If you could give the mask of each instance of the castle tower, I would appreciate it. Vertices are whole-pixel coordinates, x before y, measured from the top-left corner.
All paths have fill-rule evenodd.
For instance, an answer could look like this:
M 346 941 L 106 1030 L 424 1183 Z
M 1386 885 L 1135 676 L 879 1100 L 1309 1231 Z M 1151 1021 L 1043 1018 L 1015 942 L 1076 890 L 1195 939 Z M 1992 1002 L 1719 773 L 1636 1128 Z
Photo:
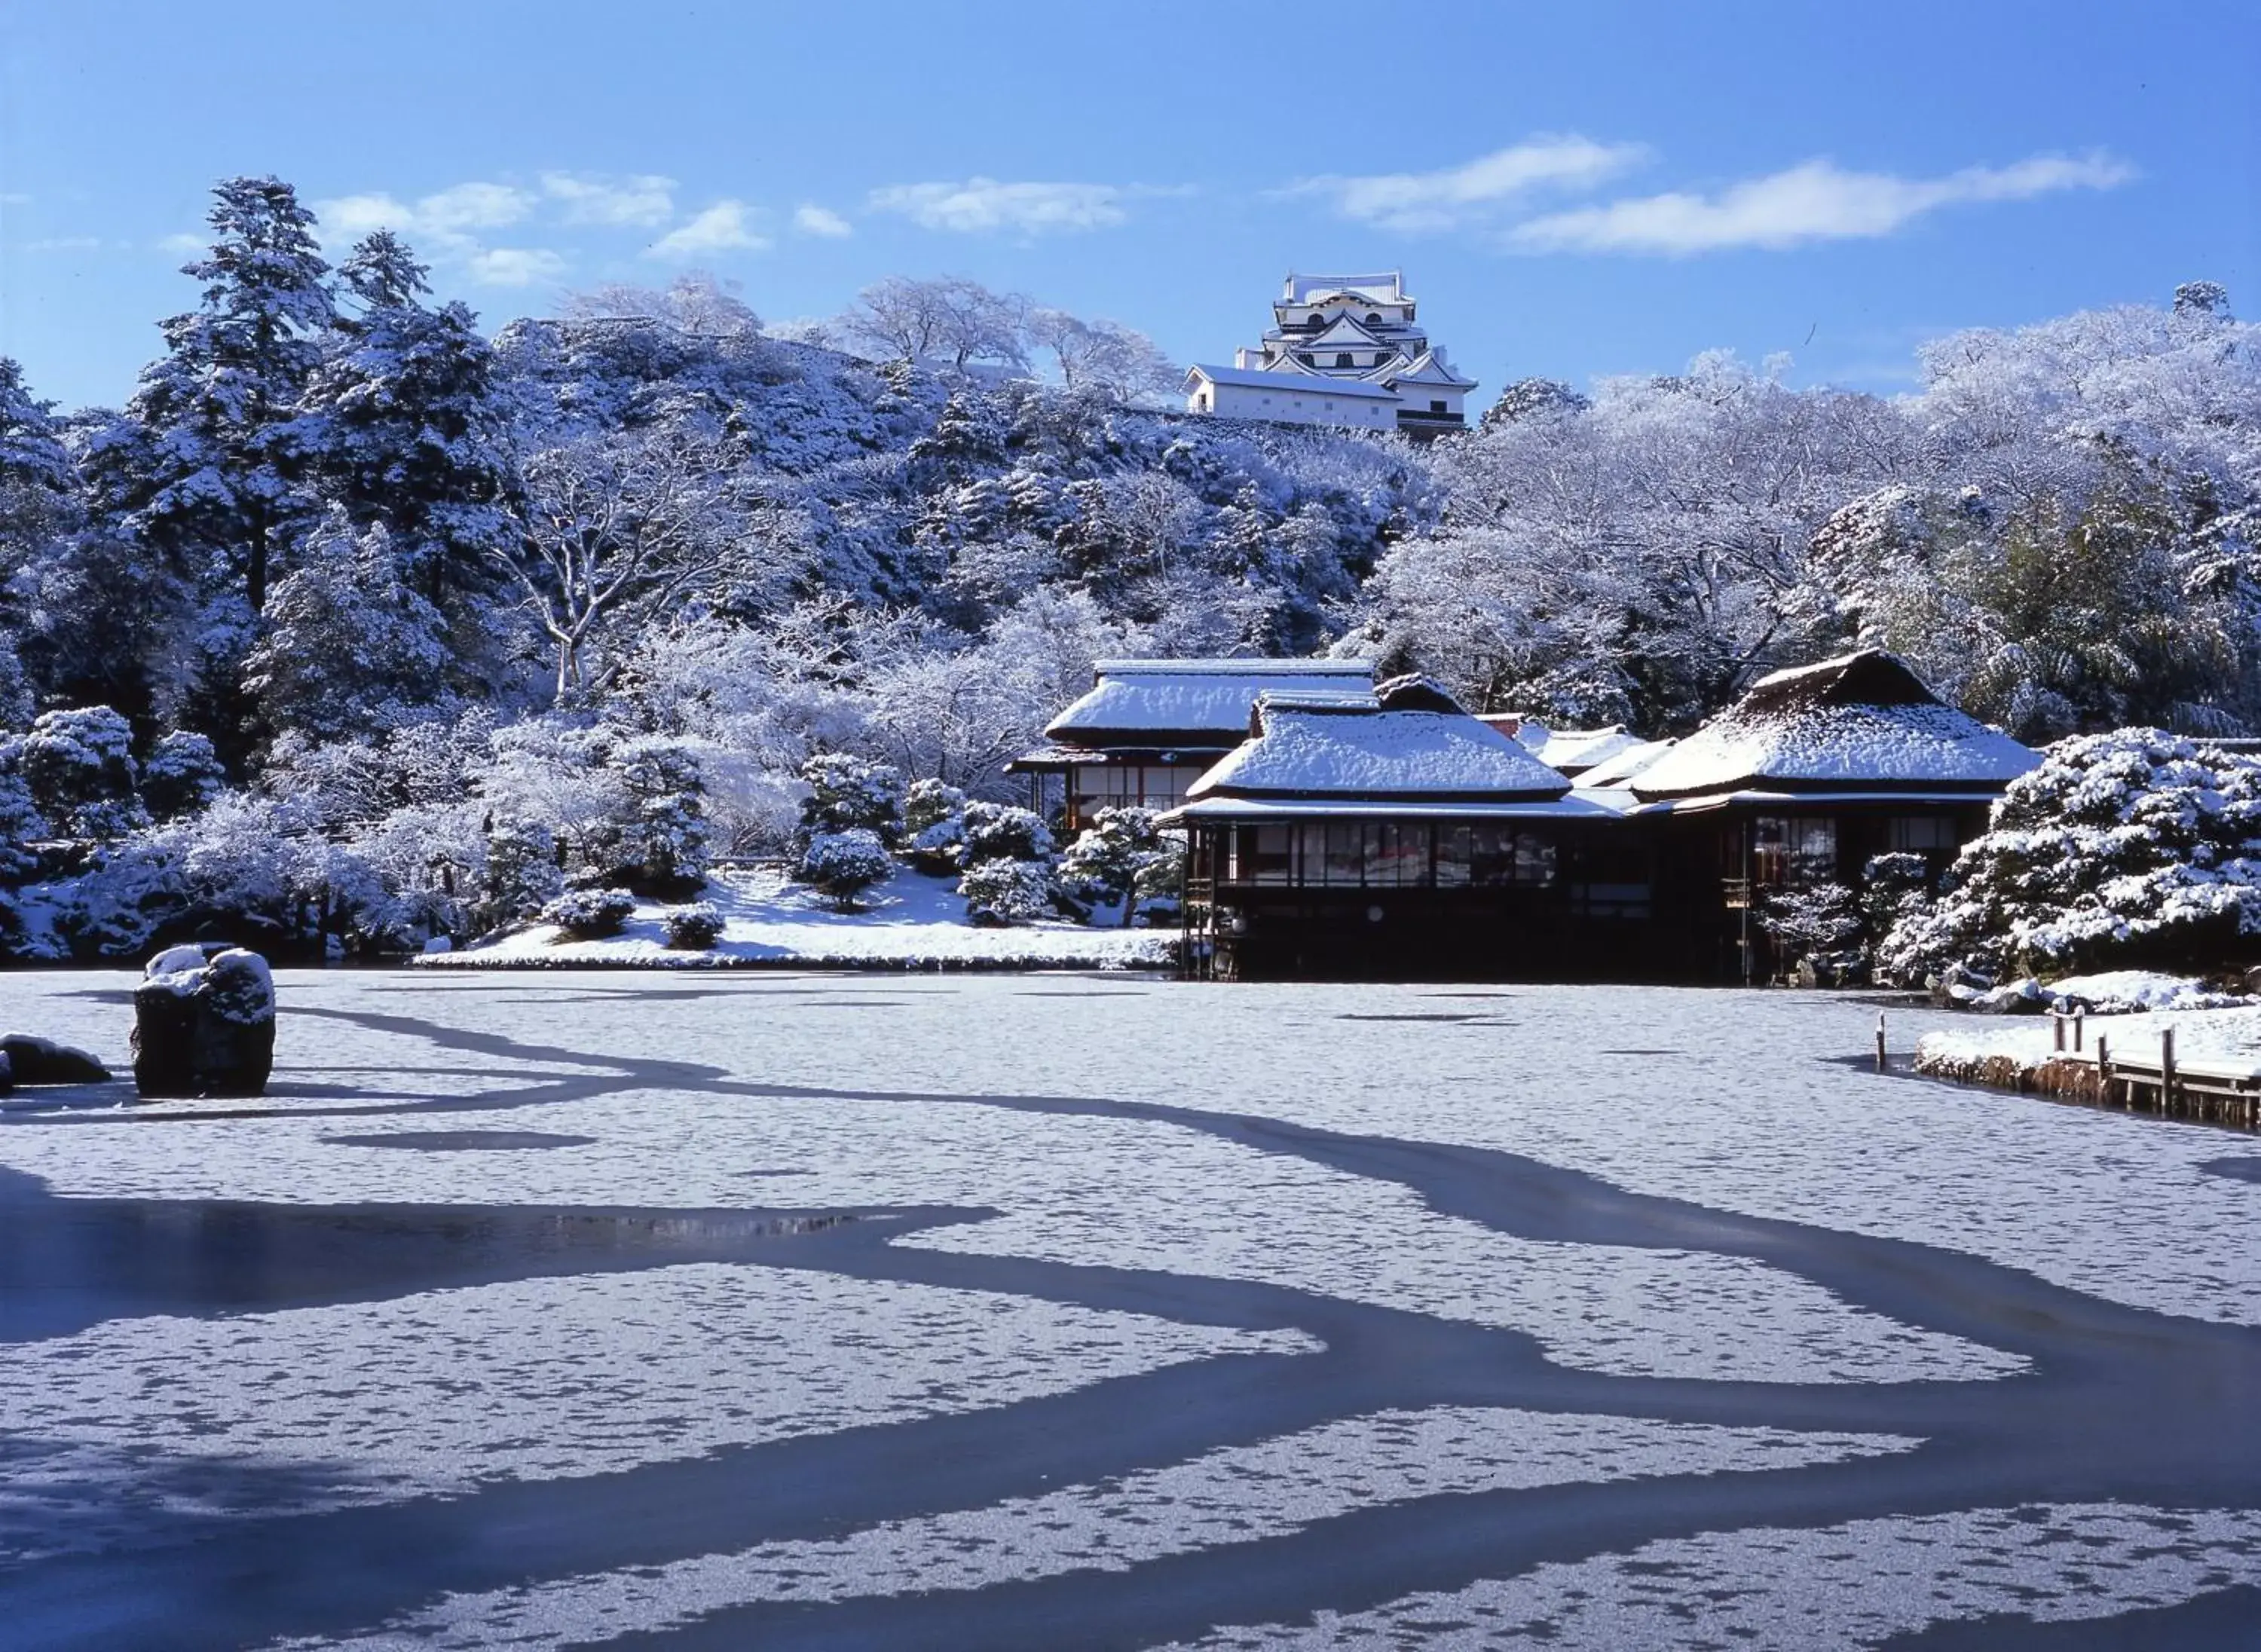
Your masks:
M 1403 290 L 1402 271 L 1377 275 L 1289 275 L 1274 307 L 1274 321 L 1257 348 L 1239 349 L 1231 368 L 1196 364 L 1187 375 L 1188 407 L 1192 413 L 1400 431 L 1427 437 L 1465 427 L 1463 400 L 1476 382 L 1459 376 L 1418 322 L 1416 301 Z

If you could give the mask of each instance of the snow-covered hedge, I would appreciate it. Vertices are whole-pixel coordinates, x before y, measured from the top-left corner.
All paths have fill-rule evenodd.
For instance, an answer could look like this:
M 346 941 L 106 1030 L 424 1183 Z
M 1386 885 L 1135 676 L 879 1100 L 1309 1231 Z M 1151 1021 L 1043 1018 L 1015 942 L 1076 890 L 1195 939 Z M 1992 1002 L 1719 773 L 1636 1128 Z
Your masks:
M 1935 900 L 1911 899 L 1879 948 L 1879 967 L 1890 979 L 1912 985 L 1961 967 L 1993 976 L 2143 965 L 2211 967 L 2261 954 L 2261 763 L 2157 729 L 2140 729 L 2064 740 L 2050 749 L 2042 765 L 2012 784 L 1994 811 L 1989 830 L 1963 849 Z
M 542 919 L 558 927 L 564 935 L 578 940 L 601 939 L 619 933 L 635 911 L 635 896 L 624 890 L 606 888 L 568 891 L 542 908 Z
M 661 925 L 668 945 L 673 949 L 696 951 L 711 948 L 724 932 L 725 920 L 719 908 L 712 902 L 704 901 L 670 907 L 661 913 Z
M 1053 890 L 1050 871 L 1040 863 L 997 858 L 968 866 L 958 886 L 958 893 L 965 898 L 969 920 L 980 926 L 1001 926 L 1032 922 L 1053 914 Z

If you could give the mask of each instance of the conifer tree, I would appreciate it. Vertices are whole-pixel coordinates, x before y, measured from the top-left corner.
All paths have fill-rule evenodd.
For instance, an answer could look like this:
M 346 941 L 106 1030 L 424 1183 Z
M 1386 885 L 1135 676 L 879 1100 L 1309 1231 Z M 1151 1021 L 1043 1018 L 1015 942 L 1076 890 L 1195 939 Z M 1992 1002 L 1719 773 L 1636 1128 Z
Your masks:
M 296 486 L 293 444 L 285 435 L 335 318 L 328 274 L 312 233 L 313 217 L 278 179 L 238 177 L 216 185 L 210 255 L 183 269 L 205 284 L 199 308 L 162 323 L 168 351 L 145 370 L 126 414 L 147 441 L 135 444 L 118 499 L 140 538 L 188 562 L 208 589 L 239 598 L 247 614 L 259 611 L 306 512 Z
M 382 523 L 390 535 L 402 582 L 461 625 L 475 599 L 492 593 L 499 578 L 495 555 L 514 536 L 514 474 L 493 356 L 471 312 L 459 302 L 427 308 L 427 270 L 391 232 L 379 230 L 361 241 L 338 269 L 350 300 L 337 318 L 332 348 L 311 376 L 294 437 L 323 496 L 360 529 Z

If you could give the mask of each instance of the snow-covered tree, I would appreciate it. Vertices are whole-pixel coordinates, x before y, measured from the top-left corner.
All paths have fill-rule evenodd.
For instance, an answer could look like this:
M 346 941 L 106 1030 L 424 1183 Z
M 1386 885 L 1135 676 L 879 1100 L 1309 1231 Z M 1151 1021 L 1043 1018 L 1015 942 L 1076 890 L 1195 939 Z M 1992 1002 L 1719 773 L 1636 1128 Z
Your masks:
M 826 753 L 811 758 L 802 766 L 799 777 L 809 789 L 801 804 L 801 828 L 805 836 L 836 835 L 854 830 L 868 830 L 886 847 L 899 840 L 903 829 L 904 783 L 898 769 L 843 753 Z
M 473 918 L 480 928 L 489 930 L 528 918 L 560 894 L 563 882 L 556 865 L 555 836 L 540 822 L 506 814 L 491 816 L 484 830 L 484 860 Z
M 2208 968 L 2261 954 L 2261 764 L 2153 729 L 2135 729 L 2066 740 L 2050 748 L 2042 766 L 2013 782 L 1994 810 L 1988 831 L 1965 847 L 1949 872 L 1938 901 L 1915 903 L 1879 947 L 1880 966 L 1891 979 L 1913 983 L 1955 967 L 2043 973 L 2125 965 Z
M 269 728 L 329 742 L 452 712 L 444 621 L 434 606 L 403 583 L 391 535 L 380 523 L 356 533 L 340 514 L 308 539 L 297 569 L 275 587 L 262 613 L 264 635 L 245 662 L 245 688 Z
M 686 597 L 719 571 L 737 523 L 730 467 L 717 445 L 678 430 L 642 435 L 578 438 L 529 456 L 524 467 L 526 531 L 522 542 L 501 558 L 528 614 L 555 652 L 554 695 L 560 705 L 603 690 L 620 669 L 628 637 L 639 628 L 665 621 Z
M 621 869 L 631 887 L 674 899 L 693 892 L 704 883 L 708 862 L 708 827 L 705 818 L 706 778 L 700 753 L 687 742 L 664 736 L 643 736 L 623 742 L 610 753 L 609 765 L 618 774 L 632 810 L 622 829 L 620 842 Z
M 140 798 L 150 815 L 161 822 L 194 813 L 210 805 L 225 788 L 226 775 L 212 742 L 204 735 L 176 729 L 155 741 L 140 771 Z
M 1155 811 L 1134 808 L 1101 809 L 1063 853 L 1058 866 L 1058 883 L 1070 895 L 1094 907 L 1120 907 L 1124 927 L 1136 918 L 1141 897 L 1174 890 L 1174 872 L 1183 851 L 1180 839 L 1158 829 Z
M 1117 400 L 1130 401 L 1147 395 L 1164 394 L 1178 388 L 1181 370 L 1146 334 L 1109 320 L 1087 322 L 1057 309 L 1039 308 L 1030 312 L 1024 324 L 1027 344 L 1051 356 L 1062 384 L 1069 390 L 1097 390 Z
M 245 612 L 255 614 L 265 602 L 271 578 L 283 567 L 305 506 L 297 487 L 297 460 L 285 434 L 336 318 L 328 271 L 313 235 L 313 219 L 289 185 L 273 177 L 235 177 L 217 184 L 209 220 L 214 237 L 209 254 L 183 270 L 205 284 L 200 307 L 162 323 L 167 353 L 145 370 L 126 416 L 143 439 L 98 442 L 90 457 L 107 470 L 114 455 L 125 458 L 114 497 L 137 535 L 229 584 Z
M 919 363 L 931 358 L 959 370 L 976 363 L 1021 365 L 1025 362 L 1021 332 L 1028 302 L 1015 295 L 996 293 L 963 277 L 925 280 L 890 277 L 864 290 L 840 324 L 848 336 L 881 357 Z
M 147 816 L 135 793 L 139 770 L 131 754 L 132 731 L 125 718 L 109 707 L 96 707 L 42 713 L 22 743 L 16 760 L 36 807 L 49 822 L 70 837 L 97 841 L 113 839 L 147 822 Z
M 383 525 L 403 584 L 442 611 L 456 612 L 496 588 L 496 557 L 515 541 L 516 463 L 492 355 L 470 312 L 458 302 L 427 308 L 427 270 L 391 232 L 379 229 L 358 244 L 337 271 L 350 299 L 337 317 L 331 346 L 309 379 L 291 437 L 322 496 L 359 528 Z
M 878 833 L 865 827 L 852 827 L 838 831 L 820 831 L 811 834 L 797 862 L 796 875 L 832 899 L 839 911 L 854 911 L 858 894 L 893 874 L 894 862 Z
M 968 921 L 982 927 L 1001 927 L 1038 920 L 1053 913 L 1053 882 L 1049 868 L 1037 862 L 997 858 L 966 866 L 957 891 L 965 900 Z
M 913 782 L 905 794 L 901 844 L 905 857 L 915 869 L 930 875 L 943 875 L 958 868 L 965 837 L 964 813 L 967 801 L 963 790 L 930 777 Z

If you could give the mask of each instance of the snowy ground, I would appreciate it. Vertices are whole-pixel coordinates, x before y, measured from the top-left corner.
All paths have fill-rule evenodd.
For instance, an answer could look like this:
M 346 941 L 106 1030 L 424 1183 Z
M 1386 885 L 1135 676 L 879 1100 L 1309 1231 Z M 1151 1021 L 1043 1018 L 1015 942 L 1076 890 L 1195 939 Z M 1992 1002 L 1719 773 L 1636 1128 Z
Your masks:
M 421 960 L 429 966 L 512 967 L 585 966 L 688 968 L 750 965 L 1007 969 L 1080 967 L 1149 970 L 1174 966 L 1177 931 L 1090 927 L 1061 922 L 987 929 L 968 923 L 954 880 L 905 870 L 859 897 L 860 911 L 838 913 L 828 901 L 772 869 L 717 873 L 705 896 L 721 910 L 728 923 L 722 939 L 709 951 L 669 949 L 658 922 L 660 904 L 645 902 L 621 936 L 597 941 L 572 941 L 551 925 L 535 925 L 496 942 Z
M 32 1645 L 556 1647 L 624 1641 L 831 1648 L 2248 1646 L 2261 1613 L 2261 1441 L 2245 1412 L 2261 1368 L 2261 1156 L 2243 1136 L 1863 1071 L 1876 1009 L 1819 995 L 1641 989 L 1197 986 L 1112 973 L 838 976 L 778 971 L 690 977 L 284 972 L 276 1084 L 255 1104 L 129 1103 L 122 1086 L 13 1095 L 0 1111 L 0 1607 Z M 88 973 L 0 976 L 0 1020 L 123 1060 L 130 977 Z M 1972 1017 L 1894 1010 L 1893 1047 Z

